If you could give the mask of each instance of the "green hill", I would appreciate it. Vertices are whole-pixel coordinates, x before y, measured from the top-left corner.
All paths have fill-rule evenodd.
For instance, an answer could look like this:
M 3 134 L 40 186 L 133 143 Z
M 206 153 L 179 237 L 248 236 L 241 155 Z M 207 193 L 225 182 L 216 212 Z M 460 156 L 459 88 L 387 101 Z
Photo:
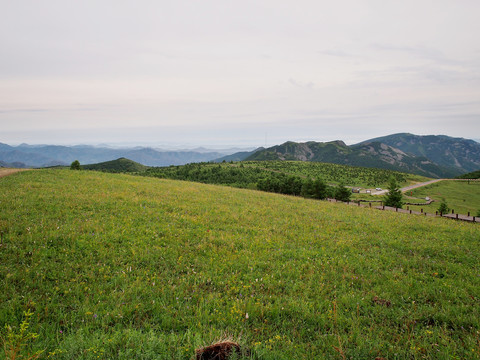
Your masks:
M 104 162 L 94 164 L 82 165 L 81 168 L 85 170 L 94 170 L 98 171 L 123 173 L 134 172 L 142 172 L 149 168 L 149 167 L 128 159 L 124 158 L 118 158 L 120 159 Z
M 475 171 L 458 176 L 455 178 L 462 179 L 480 179 L 480 170 L 476 170 L 478 171 Z
M 153 176 L 163 178 L 192 181 L 213 184 L 226 185 L 244 188 L 257 189 L 259 181 L 271 178 L 281 179 L 294 176 L 302 181 L 319 178 L 330 184 L 337 184 L 342 183 L 350 186 L 373 187 L 385 187 L 392 176 L 403 186 L 411 185 L 412 183 L 425 181 L 429 179 L 415 175 L 382 169 L 350 166 L 328 163 L 297 161 L 272 161 L 244 161 L 236 163 L 197 163 L 180 166 L 160 167 L 149 168 L 143 175 Z
M 479 358 L 478 335 L 480 312 L 478 295 L 480 291 L 478 225 L 442 219 L 379 211 L 254 191 L 168 180 L 96 172 L 61 170 L 35 170 L 0 179 L 0 285 L 0 330 L 3 339 L 8 339 L 7 333 L 19 334 L 25 311 L 31 314 L 26 332 L 38 333 L 37 339 L 25 340 L 22 355 L 44 349 L 44 358 L 67 359 L 193 359 L 196 349 L 228 336 L 250 351 L 250 359 L 352 359 Z

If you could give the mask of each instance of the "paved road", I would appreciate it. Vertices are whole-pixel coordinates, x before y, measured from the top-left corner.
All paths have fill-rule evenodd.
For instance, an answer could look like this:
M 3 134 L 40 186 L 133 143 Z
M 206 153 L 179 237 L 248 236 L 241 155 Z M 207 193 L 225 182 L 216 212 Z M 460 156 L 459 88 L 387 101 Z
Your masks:
M 399 189 L 403 192 L 404 192 L 420 187 L 424 186 L 441 181 L 446 180 L 444 179 L 436 179 L 432 180 L 425 182 L 415 184 Z M 387 190 L 382 190 L 380 191 L 372 192 L 372 195 L 384 195 L 389 191 Z

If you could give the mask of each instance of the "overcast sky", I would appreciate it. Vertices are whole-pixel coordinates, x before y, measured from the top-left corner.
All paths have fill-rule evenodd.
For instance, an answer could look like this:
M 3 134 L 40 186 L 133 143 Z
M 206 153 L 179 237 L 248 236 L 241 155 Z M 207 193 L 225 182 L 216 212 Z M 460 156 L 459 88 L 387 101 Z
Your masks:
M 476 0 L 274 0 L 153 0 L 57 0 L 3 0 L 0 15 L 0 142 L 11 144 L 25 142 L 35 144 L 121 143 L 163 145 L 218 145 L 269 146 L 288 141 L 328 141 L 340 139 L 349 144 L 392 133 L 437 134 L 480 139 L 480 1 Z

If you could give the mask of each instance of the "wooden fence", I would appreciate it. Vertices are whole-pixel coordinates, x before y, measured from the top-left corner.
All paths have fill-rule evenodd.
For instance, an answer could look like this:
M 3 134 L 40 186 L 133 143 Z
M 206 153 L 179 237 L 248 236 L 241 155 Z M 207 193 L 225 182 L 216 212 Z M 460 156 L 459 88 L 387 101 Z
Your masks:
M 366 208 L 364 207 L 372 208 L 384 211 L 392 211 L 400 213 L 412 214 L 425 216 L 436 217 L 442 217 L 457 220 L 467 221 L 469 222 L 480 223 L 480 217 L 474 216 L 470 216 L 470 213 L 467 215 L 455 213 L 453 209 L 450 214 L 440 214 L 437 212 L 434 214 L 421 211 L 421 212 L 411 210 L 411 209 L 396 208 L 392 207 L 384 206 L 382 201 L 376 200 L 369 201 L 363 200 L 358 201 L 352 201 L 344 203 L 344 204 L 357 206 Z M 329 198 L 328 201 L 338 203 L 336 202 L 343 203 L 334 199 Z M 378 206 L 371 206 L 375 202 L 379 202 L 382 204 Z M 367 203 L 370 205 L 361 205 L 362 201 L 363 203 Z

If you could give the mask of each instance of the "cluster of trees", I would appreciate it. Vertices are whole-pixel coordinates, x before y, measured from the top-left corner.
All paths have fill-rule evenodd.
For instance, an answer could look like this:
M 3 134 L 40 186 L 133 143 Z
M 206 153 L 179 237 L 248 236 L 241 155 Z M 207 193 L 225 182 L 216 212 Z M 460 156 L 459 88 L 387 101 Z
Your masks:
M 180 166 L 175 166 L 159 168 L 151 168 L 146 170 L 146 174 L 150 176 L 180 180 L 192 181 L 204 183 L 225 185 L 243 188 L 248 188 L 271 192 L 317 199 L 335 198 L 341 201 L 350 201 L 351 190 L 342 185 L 335 187 L 327 185 L 324 180 L 318 178 L 314 179 L 303 176 L 288 174 L 258 167 L 239 165 L 203 163 L 197 163 Z
M 277 176 L 270 176 L 259 180 L 257 184 L 257 189 L 263 191 L 272 192 L 290 195 L 302 196 L 306 198 L 319 199 L 334 198 L 340 201 L 350 201 L 351 193 L 351 189 L 348 188 L 341 184 L 335 187 L 328 185 L 320 178 L 315 179 L 307 178 L 291 175 L 277 174 Z

